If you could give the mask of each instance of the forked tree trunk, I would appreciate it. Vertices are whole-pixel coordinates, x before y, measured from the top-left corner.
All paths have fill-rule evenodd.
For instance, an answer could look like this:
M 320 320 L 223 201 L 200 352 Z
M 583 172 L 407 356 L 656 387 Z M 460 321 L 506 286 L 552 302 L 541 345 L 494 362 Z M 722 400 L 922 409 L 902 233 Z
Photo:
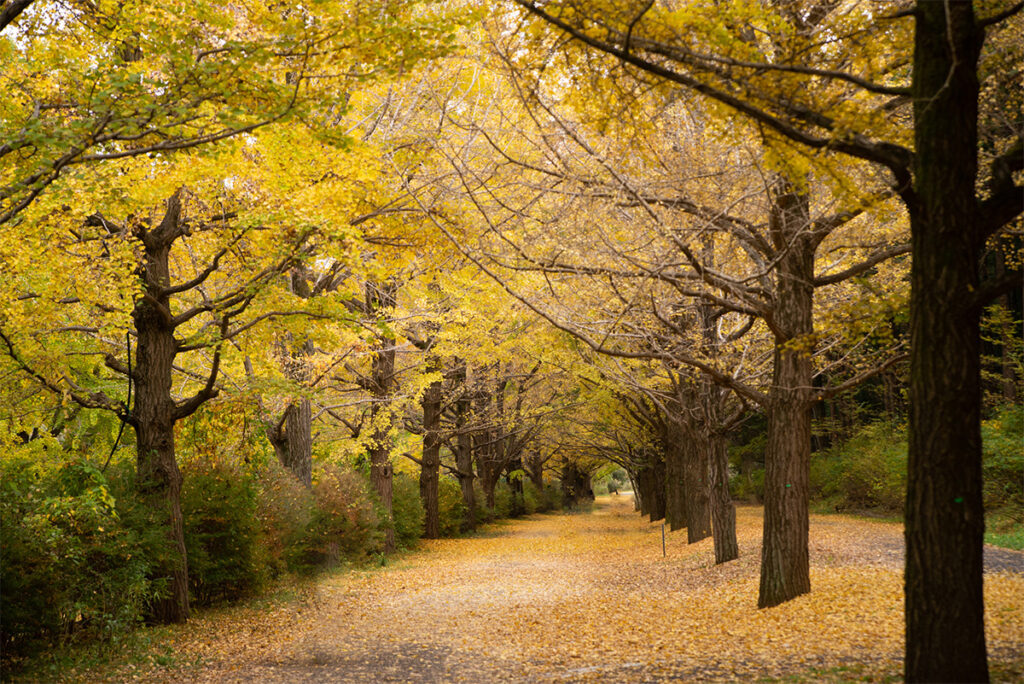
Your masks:
M 909 202 L 912 234 L 910 402 L 905 585 L 906 642 L 905 673 L 907 681 L 950 681 L 969 682 L 988 681 L 983 600 L 983 519 L 980 418 L 980 308 L 970 301 L 979 284 L 979 258 L 984 239 L 975 193 L 977 173 L 977 60 L 983 37 L 976 25 L 971 2 L 923 3 L 917 3 L 913 90 L 915 123 L 914 200 Z
M 440 536 L 439 487 L 440 452 L 441 444 L 440 425 L 441 421 L 442 383 L 438 381 L 428 386 L 422 398 L 423 422 L 424 432 L 420 476 L 420 494 L 425 513 L 424 538 L 435 539 Z
M 294 400 L 286 407 L 280 430 L 275 434 L 270 435 L 270 441 L 282 465 L 288 470 L 307 488 L 312 487 L 312 423 L 311 400 L 301 397 Z M 313 351 L 312 345 L 307 341 L 300 345 L 293 351 L 288 350 L 289 344 L 282 339 L 281 345 L 285 372 L 290 379 L 303 384 L 309 381 L 307 358 Z M 307 280 L 307 273 L 303 267 L 294 267 L 290 275 L 291 292 L 307 301 L 312 296 L 312 292 Z M 268 425 L 272 431 L 276 426 Z
M 758 605 L 762 608 L 777 605 L 810 591 L 808 544 L 809 530 L 808 491 L 811 434 L 810 403 L 812 389 L 813 273 L 815 245 L 810 234 L 808 198 L 797 190 L 792 183 L 780 177 L 776 181 L 769 218 L 769 228 L 774 248 L 782 255 L 776 268 L 776 299 L 772 323 L 775 334 L 772 384 L 768 396 L 768 439 L 765 456 L 764 528 Z
M 142 238 L 145 249 L 145 265 L 143 273 L 148 296 L 137 300 L 132 316 L 137 335 L 136 359 L 134 372 L 135 398 L 132 415 L 137 441 L 137 486 L 146 501 L 164 516 L 170 552 L 164 564 L 154 570 L 155 578 L 169 580 L 170 595 L 157 601 L 153 607 L 153 618 L 160 623 L 184 622 L 189 618 L 188 569 L 181 504 L 182 477 L 176 461 L 174 427 L 176 420 L 176 405 L 171 393 L 174 361 L 177 351 L 173 321 L 169 318 L 170 302 L 165 290 L 169 284 L 169 250 L 178 229 L 180 201 L 176 194 L 168 203 L 167 217 L 156 231 L 150 231 Z

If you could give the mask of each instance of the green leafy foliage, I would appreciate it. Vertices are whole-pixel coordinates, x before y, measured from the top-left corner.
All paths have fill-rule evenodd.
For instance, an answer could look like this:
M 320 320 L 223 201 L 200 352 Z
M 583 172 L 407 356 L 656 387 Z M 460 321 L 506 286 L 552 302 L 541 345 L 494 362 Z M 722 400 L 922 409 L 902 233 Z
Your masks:
M 898 513 L 903 511 L 906 482 L 907 429 L 905 425 L 893 425 L 882 421 L 866 425 L 856 432 L 852 438 L 812 457 L 810 478 L 811 496 L 838 510 L 875 508 Z M 986 511 L 1001 509 L 1024 512 L 1024 496 L 1021 485 L 1024 477 L 1024 406 L 1008 404 L 996 409 L 992 418 L 982 422 L 983 454 L 983 492 Z
M 528 515 L 535 513 L 541 510 L 543 503 L 543 493 L 539 492 L 533 482 L 524 478 L 523 483 L 522 501 L 524 513 Z
M 316 501 L 313 491 L 305 487 L 275 459 L 271 457 L 260 474 L 261 491 L 259 496 L 257 515 L 263 535 L 262 550 L 267 569 L 273 578 L 288 570 L 289 561 L 293 559 L 292 545 L 301 543 L 317 512 Z
M 323 568 L 335 566 L 343 560 L 362 560 L 383 548 L 384 530 L 365 479 L 353 470 L 334 465 L 328 465 L 323 468 L 313 486 L 315 508 L 309 524 L 289 543 L 286 553 L 290 569 L 307 574 Z
M 27 448 L 0 461 L 0 600 L 0 639 L 5 661 L 29 653 L 39 639 L 68 641 L 86 636 L 110 638 L 137 625 L 157 588 L 148 580 L 149 560 L 139 549 L 147 546 L 139 531 L 124 523 L 106 478 L 92 463 L 76 460 L 56 465 L 33 449 Z
M 992 418 L 982 422 L 983 450 L 983 492 L 986 509 L 989 510 L 1005 506 L 1024 513 L 1024 405 L 1004 405 L 997 410 Z
M 405 547 L 412 547 L 423 535 L 425 515 L 419 491 L 418 481 L 412 476 L 406 473 L 399 472 L 394 474 L 392 485 L 392 509 L 396 540 L 399 545 Z
M 544 487 L 543 494 L 544 510 L 553 511 L 561 510 L 562 506 L 562 494 L 560 482 L 555 481 L 551 482 L 546 482 Z
M 261 552 L 261 532 L 257 513 L 259 486 L 253 474 L 246 469 L 219 462 L 194 461 L 183 473 L 182 510 L 185 527 L 185 538 L 189 568 L 190 590 L 197 605 L 207 605 L 247 595 L 259 587 L 267 575 Z
M 444 476 L 439 479 L 439 523 L 441 537 L 453 537 L 458 535 L 462 529 L 465 518 L 466 507 L 462 497 L 461 488 L 457 480 L 451 477 Z
M 827 452 L 813 456 L 811 467 L 811 495 L 829 499 L 835 498 L 837 509 L 881 508 L 890 511 L 902 511 L 906 484 L 906 428 L 892 426 L 884 421 L 866 425 L 849 440 Z

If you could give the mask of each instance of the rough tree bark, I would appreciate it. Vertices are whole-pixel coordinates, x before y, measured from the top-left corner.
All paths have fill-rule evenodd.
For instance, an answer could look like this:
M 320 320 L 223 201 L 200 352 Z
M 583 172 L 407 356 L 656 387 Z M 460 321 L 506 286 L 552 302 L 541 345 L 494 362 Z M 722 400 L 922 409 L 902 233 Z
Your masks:
M 455 403 L 454 411 L 455 437 L 453 448 L 462 496 L 465 507 L 464 530 L 472 530 L 477 526 L 475 492 L 473 484 L 474 479 L 472 439 L 469 428 L 471 401 L 466 383 L 466 365 L 458 364 L 452 375 L 459 385 L 461 394 Z
M 165 294 L 169 278 L 169 240 L 145 239 L 145 278 L 148 297 L 139 298 L 132 315 L 138 336 L 134 377 L 135 386 L 134 423 L 137 441 L 137 485 L 140 492 L 155 510 L 162 510 L 168 523 L 168 538 L 172 548 L 170 566 L 157 569 L 156 574 L 170 578 L 170 595 L 157 601 L 153 607 L 154 619 L 160 623 L 184 622 L 189 618 L 188 573 L 181 503 L 182 476 L 176 461 L 174 427 L 176 420 L 176 405 L 171 393 L 174 359 L 177 352 L 173 324 L 169 317 L 169 297 Z
M 271 426 L 272 430 L 268 430 L 268 438 L 274 449 L 280 463 L 288 470 L 307 488 L 312 487 L 312 418 L 311 403 L 309 399 L 303 398 L 295 401 L 287 406 L 279 426 L 275 425 Z
M 768 397 L 768 438 L 765 455 L 765 487 L 763 543 L 758 605 L 763 608 L 779 604 L 810 591 L 808 544 L 809 529 L 808 490 L 811 433 L 810 410 L 812 383 L 813 286 L 815 242 L 810 229 L 808 197 L 787 179 L 777 176 L 773 184 L 769 220 L 769 232 L 774 247 L 781 256 L 776 268 L 776 298 L 770 323 L 775 337 L 773 378 Z
M 911 357 L 908 477 L 905 532 L 906 681 L 988 681 L 984 627 L 983 582 L 983 529 L 980 416 L 980 309 L 969 296 L 979 290 L 979 258 L 985 242 L 976 198 L 978 93 L 977 62 L 983 39 L 970 2 L 917 3 L 916 20 L 913 91 L 915 126 L 914 197 L 909 203 L 913 254 L 911 273 Z
M 441 435 L 442 384 L 439 380 L 430 384 L 425 391 L 421 401 L 423 413 L 423 443 L 420 476 L 420 494 L 425 513 L 424 538 L 437 539 L 440 535 L 439 489 L 440 451 L 442 442 Z

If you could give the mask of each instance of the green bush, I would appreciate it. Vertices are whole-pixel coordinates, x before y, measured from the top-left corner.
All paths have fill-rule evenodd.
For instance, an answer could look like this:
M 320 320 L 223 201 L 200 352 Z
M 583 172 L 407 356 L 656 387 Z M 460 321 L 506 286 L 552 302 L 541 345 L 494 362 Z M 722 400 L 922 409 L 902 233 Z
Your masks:
M 763 468 L 756 468 L 747 475 L 740 473 L 734 474 L 730 479 L 730 494 L 735 500 L 762 502 L 764 494 L 764 474 L 765 472 Z
M 562 509 L 562 493 L 560 480 L 545 482 L 543 493 L 543 500 L 544 510 L 551 511 L 558 511 Z
M 837 509 L 879 508 L 902 513 L 906 489 L 907 441 L 906 427 L 877 422 L 860 428 L 851 439 L 824 452 L 813 455 L 811 461 L 810 486 L 812 498 L 827 501 Z M 983 452 L 983 492 L 986 511 L 1007 507 L 1011 510 L 1024 510 L 1024 406 L 1007 405 L 998 409 L 992 418 L 982 422 Z
M 443 475 L 439 480 L 439 505 L 440 533 L 442 537 L 453 537 L 459 535 L 465 521 L 466 506 L 462 496 L 461 487 L 457 479 Z
M 495 507 L 493 513 L 495 519 L 502 519 L 510 517 L 513 509 L 514 495 L 509 485 L 504 481 L 500 479 L 495 488 Z
M 817 454 L 812 457 L 810 486 L 812 497 L 833 499 L 836 509 L 854 509 L 877 508 L 902 513 L 906 488 L 907 446 L 905 427 L 892 425 L 886 422 L 876 422 L 863 427 L 849 440 L 830 449 L 823 454 Z
M 319 472 L 313 487 L 314 510 L 309 523 L 289 544 L 286 554 L 289 568 L 301 573 L 311 573 L 319 569 L 335 566 L 343 560 L 361 560 L 383 550 L 384 526 L 378 515 L 366 480 L 354 471 L 334 465 L 327 465 Z
M 156 590 L 148 579 L 150 560 L 138 550 L 146 546 L 134 531 L 123 524 L 104 475 L 92 464 L 78 460 L 55 466 L 35 449 L 27 449 L 21 454 L 6 457 L 0 466 L 0 648 L 6 662 L 28 654 L 40 640 L 66 640 L 85 637 L 113 638 L 139 623 Z
M 316 501 L 312 490 L 306 487 L 290 472 L 283 467 L 276 458 L 270 458 L 260 473 L 260 490 L 257 515 L 262 533 L 262 550 L 268 570 L 272 576 L 278 576 L 287 569 L 291 545 L 302 539 L 316 512 Z
M 252 473 L 239 467 L 217 462 L 194 461 L 185 469 L 181 501 L 191 595 L 197 605 L 208 605 L 250 594 L 262 584 L 268 574 L 258 517 L 258 483 Z
M 1024 406 L 1008 404 L 998 408 L 992 419 L 982 421 L 984 502 L 987 510 L 1008 507 L 1014 509 L 1024 509 Z
M 418 480 L 411 475 L 404 473 L 394 473 L 392 481 L 392 510 L 395 532 L 396 542 L 399 546 L 412 547 L 422 537 L 424 529 L 425 514 L 420 494 Z
M 535 513 L 540 510 L 543 502 L 543 495 L 537 489 L 533 482 L 527 479 L 523 479 L 523 502 L 524 510 L 527 515 Z

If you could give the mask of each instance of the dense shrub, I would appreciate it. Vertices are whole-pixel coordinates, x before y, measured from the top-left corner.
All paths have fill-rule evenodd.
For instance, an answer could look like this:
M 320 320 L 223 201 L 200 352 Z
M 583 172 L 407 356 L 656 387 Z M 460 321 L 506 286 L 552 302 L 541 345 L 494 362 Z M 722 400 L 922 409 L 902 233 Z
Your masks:
M 811 456 L 811 498 L 824 500 L 837 509 L 879 508 L 902 513 L 906 488 L 907 438 L 906 427 L 879 422 L 862 427 L 851 439 L 828 450 Z M 1005 507 L 1018 509 L 1024 507 L 1024 408 L 1017 406 L 1004 406 L 982 424 L 984 504 L 987 510 Z
M 983 465 L 984 500 L 986 509 L 1005 507 L 1024 509 L 1024 405 L 1004 405 L 997 410 L 993 418 L 982 422 L 982 432 L 984 452 Z
M 194 461 L 185 468 L 181 502 L 188 562 L 190 590 L 196 605 L 207 605 L 249 594 L 260 586 L 268 575 L 258 516 L 259 484 L 252 472 L 237 466 L 215 462 Z
M 562 509 L 562 491 L 560 481 L 554 480 L 545 483 L 542 495 L 543 500 L 544 510 L 554 511 L 558 511 Z
M 312 490 L 306 487 L 290 472 L 280 465 L 276 458 L 272 458 L 260 471 L 260 490 L 257 515 L 263 537 L 262 549 L 270 576 L 278 576 L 287 569 L 291 545 L 300 543 L 316 512 L 316 501 Z
M 738 500 L 759 502 L 763 500 L 764 488 L 764 453 L 767 443 L 767 433 L 759 433 L 750 437 L 745 443 L 730 444 L 728 448 L 730 468 L 730 492 L 732 497 Z
M 442 537 L 450 537 L 457 536 L 462 529 L 465 519 L 466 507 L 462 496 L 461 487 L 456 478 L 445 476 L 439 478 L 439 507 L 440 533 Z
M 393 475 L 392 488 L 392 511 L 397 545 L 405 547 L 411 547 L 422 537 L 424 529 L 425 514 L 419 489 L 418 479 L 407 473 L 397 472 Z
M 41 453 L 25 453 L 4 458 L 0 470 L 0 648 L 6 661 L 28 653 L 37 639 L 65 640 L 82 636 L 114 637 L 139 623 L 149 602 L 154 598 L 155 588 L 147 578 L 150 568 L 149 560 L 138 549 L 147 545 L 134 531 L 123 524 L 104 475 L 94 465 L 80 460 L 54 466 Z
M 738 473 L 734 473 L 730 467 L 730 493 L 733 498 L 741 501 L 760 502 L 763 500 L 764 492 L 764 476 L 765 472 L 763 468 L 757 468 L 752 470 L 746 474 Z M 814 467 L 814 460 L 812 457 L 812 472 Z
M 353 470 L 329 464 L 319 472 L 313 487 L 315 506 L 310 522 L 289 544 L 286 552 L 289 568 L 298 572 L 310 573 L 319 569 L 336 565 L 343 559 L 360 560 L 383 549 L 384 527 L 377 513 L 366 480 Z
M 543 502 L 543 495 L 537 489 L 533 482 L 524 478 L 523 483 L 523 506 L 525 514 L 529 515 L 537 512 L 541 509 Z
M 500 480 L 495 488 L 495 505 L 493 513 L 494 519 L 502 519 L 510 517 L 513 509 L 514 494 L 507 482 Z
M 906 431 L 904 427 L 895 427 L 885 422 L 877 422 L 861 428 L 852 438 L 832 449 L 825 458 L 838 460 L 839 464 L 817 470 L 836 479 L 822 483 L 812 481 L 812 489 L 819 488 L 824 493 L 834 489 L 839 498 L 837 505 L 841 508 L 880 508 L 891 511 L 902 511 L 906 488 L 907 450 Z
M 476 508 L 476 517 L 478 522 L 487 522 L 510 517 L 513 505 L 513 493 L 507 483 L 503 480 L 499 480 L 495 487 L 494 494 L 494 506 L 493 510 L 487 507 L 483 489 L 480 485 L 478 480 L 474 480 L 474 485 Z

